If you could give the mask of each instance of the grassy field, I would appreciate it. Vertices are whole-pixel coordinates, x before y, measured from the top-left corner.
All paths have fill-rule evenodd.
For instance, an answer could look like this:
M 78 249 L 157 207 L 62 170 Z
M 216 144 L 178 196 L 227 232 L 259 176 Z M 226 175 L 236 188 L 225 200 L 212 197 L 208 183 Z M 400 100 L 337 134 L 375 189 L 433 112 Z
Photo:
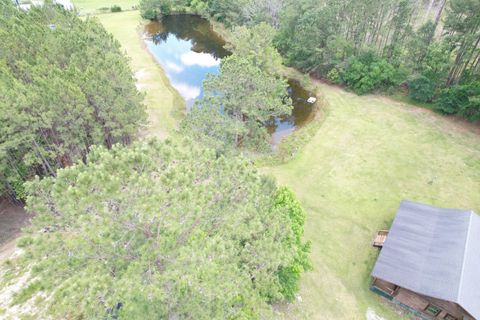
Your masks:
M 132 10 L 134 6 L 138 6 L 140 0 L 101 0 L 103 1 L 95 0 L 73 0 L 75 7 L 79 10 L 81 14 L 93 14 L 101 12 L 109 11 L 112 6 L 115 5 L 120 6 L 124 10 Z
M 312 243 L 312 257 L 315 270 L 303 277 L 301 293 L 302 301 L 291 308 L 291 319 L 365 319 L 368 309 L 388 319 L 400 318 L 368 290 L 370 280 L 369 275 L 376 257 L 376 251 L 369 245 L 376 230 L 389 227 L 401 199 L 409 199 L 446 207 L 472 208 L 480 213 L 480 141 L 479 136 L 442 117 L 425 110 L 405 105 L 377 96 L 360 97 L 337 88 L 320 84 L 320 89 L 329 104 L 327 117 L 315 136 L 298 157 L 284 165 L 262 169 L 278 178 L 279 182 L 292 188 L 307 211 L 306 236 Z
M 121 44 L 127 54 L 131 59 L 131 66 L 137 79 L 137 87 L 146 94 L 144 102 L 147 107 L 147 111 L 149 115 L 149 124 L 143 134 L 150 136 L 165 137 L 167 134 L 172 133 L 178 123 L 178 119 L 184 109 L 184 101 L 178 93 L 170 84 L 159 64 L 157 64 L 146 48 L 140 36 L 140 28 L 142 21 L 138 11 L 125 12 L 99 15 L 97 16 L 108 31 L 112 33 Z

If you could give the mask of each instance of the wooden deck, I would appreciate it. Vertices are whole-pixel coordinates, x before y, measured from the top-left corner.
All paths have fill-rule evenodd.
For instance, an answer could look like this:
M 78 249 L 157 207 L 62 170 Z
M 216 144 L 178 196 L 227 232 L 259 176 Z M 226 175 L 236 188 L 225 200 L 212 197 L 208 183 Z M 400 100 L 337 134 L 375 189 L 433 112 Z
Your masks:
M 378 231 L 372 244 L 373 246 L 378 248 L 382 248 L 387 237 L 389 232 L 388 230 L 381 230 L 379 231 Z

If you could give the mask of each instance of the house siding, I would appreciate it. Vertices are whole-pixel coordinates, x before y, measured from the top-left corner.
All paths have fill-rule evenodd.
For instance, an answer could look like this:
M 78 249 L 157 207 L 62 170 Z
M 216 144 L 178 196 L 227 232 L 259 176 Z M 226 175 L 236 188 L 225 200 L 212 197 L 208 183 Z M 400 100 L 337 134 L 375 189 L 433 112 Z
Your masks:
M 404 288 L 399 287 L 392 283 L 379 279 L 374 279 L 371 290 L 387 298 L 396 304 L 410 311 L 423 319 L 430 320 L 436 320 L 443 319 L 448 314 L 455 317 L 460 320 L 464 319 L 465 316 L 468 319 L 472 319 L 468 313 L 456 303 L 425 296 Z M 426 313 L 425 310 L 430 303 L 438 307 L 443 310 L 436 316 L 432 316 Z

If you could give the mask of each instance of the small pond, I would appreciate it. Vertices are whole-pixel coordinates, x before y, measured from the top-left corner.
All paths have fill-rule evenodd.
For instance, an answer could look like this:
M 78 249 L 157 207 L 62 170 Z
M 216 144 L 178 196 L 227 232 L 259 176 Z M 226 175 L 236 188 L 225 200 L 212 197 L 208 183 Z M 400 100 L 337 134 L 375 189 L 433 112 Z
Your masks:
M 160 64 L 164 70 L 172 85 L 182 96 L 186 102 L 187 108 L 191 107 L 196 99 L 202 97 L 202 83 L 208 73 L 215 74 L 219 72 L 221 58 L 231 54 L 224 48 L 225 42 L 213 30 L 208 20 L 192 15 L 175 15 L 165 17 L 160 21 L 151 22 L 145 26 L 145 41 L 148 49 Z M 289 80 L 289 93 L 292 99 L 294 108 L 291 116 L 273 119 L 267 128 L 272 137 L 272 143 L 276 144 L 282 138 L 310 120 L 313 116 L 313 105 L 305 101 L 313 94 L 305 90 L 296 80 Z

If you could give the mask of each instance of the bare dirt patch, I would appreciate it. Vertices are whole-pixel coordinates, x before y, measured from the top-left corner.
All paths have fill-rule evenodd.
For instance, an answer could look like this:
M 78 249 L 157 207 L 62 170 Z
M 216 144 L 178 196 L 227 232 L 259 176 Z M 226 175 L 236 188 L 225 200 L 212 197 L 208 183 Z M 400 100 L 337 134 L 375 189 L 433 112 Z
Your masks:
M 20 234 L 22 228 L 28 224 L 31 216 L 24 210 L 23 206 L 16 204 L 11 201 L 7 199 L 0 199 L 0 259 L 5 256 L 7 252 L 14 251 L 15 247 L 15 240 Z

